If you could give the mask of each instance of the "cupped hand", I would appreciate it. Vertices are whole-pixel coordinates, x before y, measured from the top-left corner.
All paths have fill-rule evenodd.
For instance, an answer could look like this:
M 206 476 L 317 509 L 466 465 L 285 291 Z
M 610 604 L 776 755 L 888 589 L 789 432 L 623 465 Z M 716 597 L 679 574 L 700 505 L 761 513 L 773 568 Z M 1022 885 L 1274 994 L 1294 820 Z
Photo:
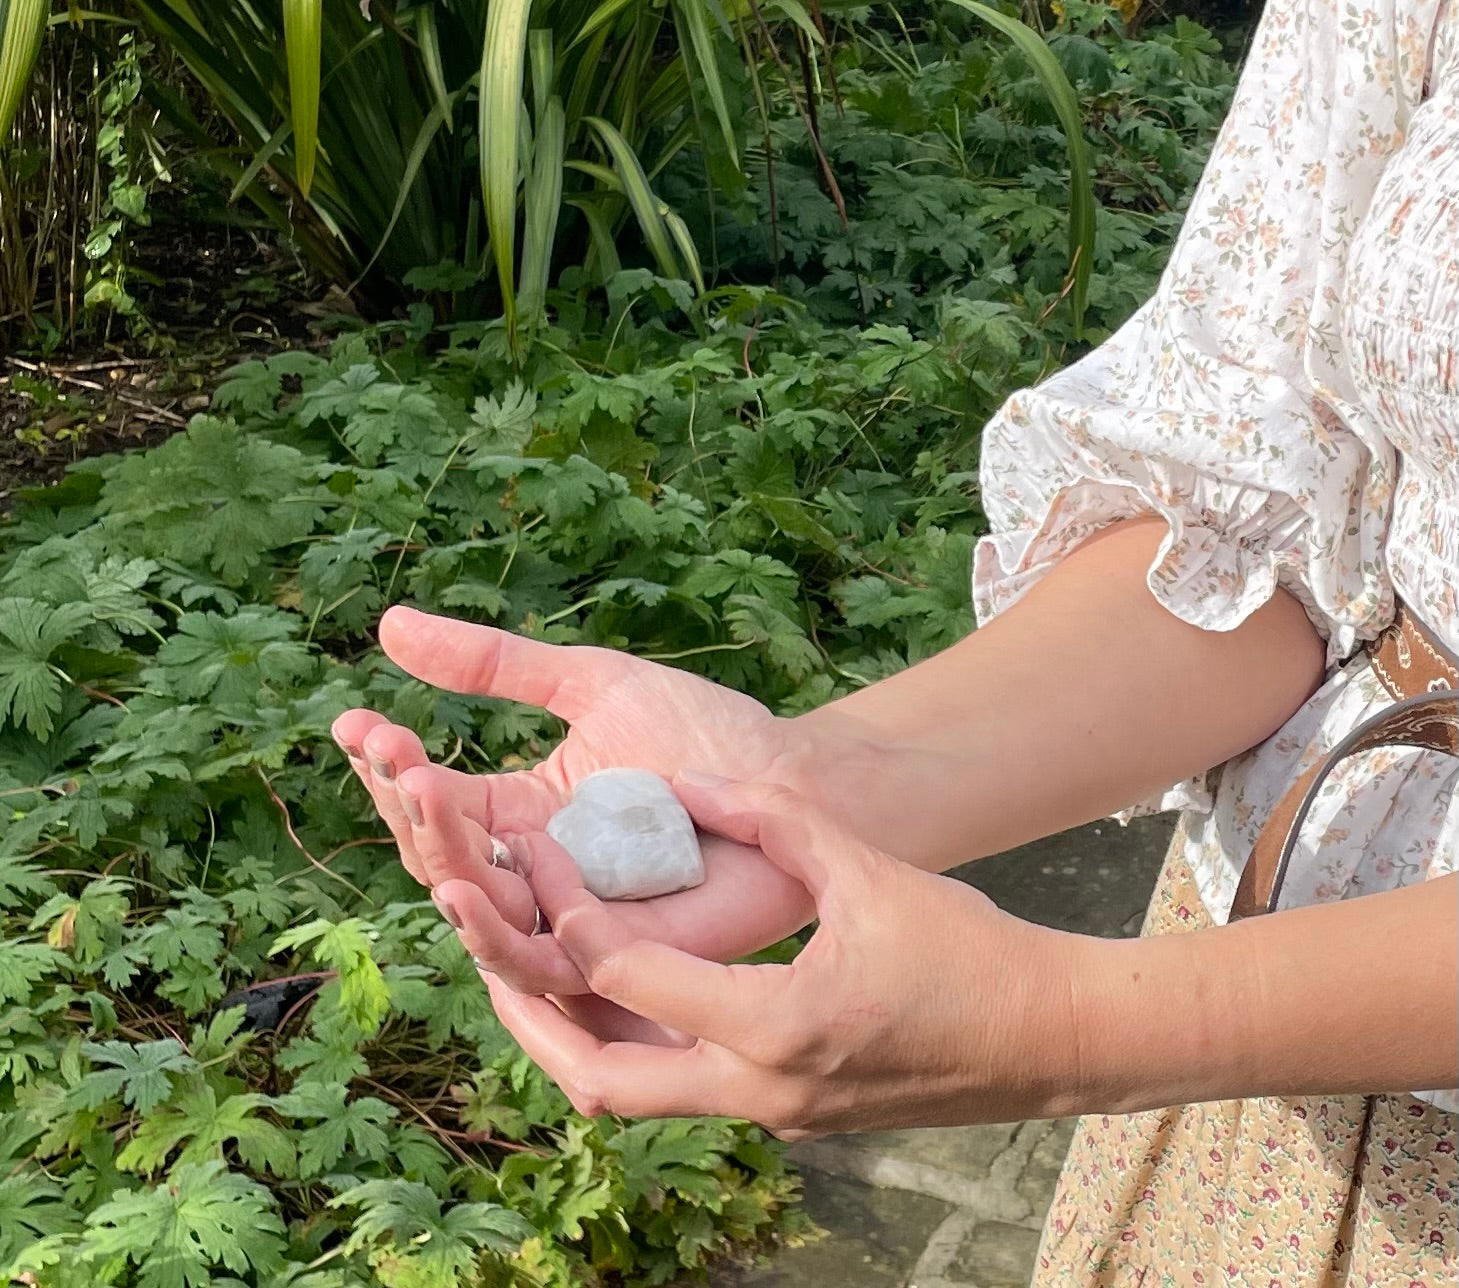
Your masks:
M 533 908 L 524 873 L 493 866 L 491 837 L 540 831 L 582 778 L 599 770 L 627 765 L 669 776 L 685 769 L 744 779 L 785 777 L 809 755 L 794 739 L 791 722 L 777 718 L 753 699 L 684 672 L 603 648 L 551 646 L 496 629 L 393 606 L 380 621 L 380 641 L 387 655 L 406 672 L 438 688 L 511 700 L 547 709 L 570 724 L 569 734 L 545 762 L 527 771 L 478 776 L 431 764 L 415 734 L 363 708 L 344 713 L 332 730 L 397 841 L 403 863 L 418 881 L 433 888 L 453 879 L 473 883 L 488 896 L 477 923 L 477 954 L 516 989 L 531 993 L 587 991 L 579 973 L 550 937 L 530 936 Z M 705 846 L 707 880 L 693 890 L 624 905 L 621 914 L 641 934 L 713 960 L 731 960 L 785 937 L 808 922 L 814 910 L 803 888 L 750 844 L 712 837 Z
M 679 1045 L 667 1050 L 655 1036 L 605 1038 L 595 1025 L 541 997 L 523 995 L 487 975 L 497 1013 L 523 1047 L 585 1115 L 744 1117 L 785 1138 L 879 1128 L 1013 1120 L 1065 1112 L 1078 1082 L 1074 984 L 1091 964 L 1089 940 L 1017 921 L 967 885 L 922 872 L 864 844 L 783 788 L 764 785 L 693 785 L 684 775 L 674 785 L 698 825 L 760 851 L 813 895 L 820 923 L 809 944 L 791 965 L 721 965 L 645 937 L 620 905 L 600 902 L 585 890 L 570 857 L 542 833 L 522 837 L 519 846 L 532 863 L 534 887 L 558 943 L 596 995 L 677 1036 Z M 439 892 L 449 900 L 467 891 L 449 882 Z

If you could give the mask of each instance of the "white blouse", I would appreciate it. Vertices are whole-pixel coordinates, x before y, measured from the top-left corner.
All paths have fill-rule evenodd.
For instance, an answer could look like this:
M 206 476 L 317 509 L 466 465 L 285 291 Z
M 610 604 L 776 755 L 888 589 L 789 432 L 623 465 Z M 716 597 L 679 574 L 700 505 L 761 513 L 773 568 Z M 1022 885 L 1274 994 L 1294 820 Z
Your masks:
M 1225 919 L 1242 865 L 1274 802 L 1317 755 L 1391 701 L 1356 650 L 1391 621 L 1397 594 L 1456 652 L 1459 648 L 1459 26 L 1444 0 L 1268 0 L 1240 86 L 1155 297 L 1099 349 L 1036 388 L 1013 395 L 985 431 L 980 475 L 991 533 L 976 547 L 973 594 L 980 621 L 1008 607 L 1064 555 L 1107 523 L 1135 515 L 1160 514 L 1170 528 L 1147 578 L 1152 593 L 1178 618 L 1209 630 L 1232 630 L 1282 586 L 1299 599 L 1328 643 L 1328 681 L 1278 733 L 1262 745 L 1134 810 L 1185 808 L 1179 837 L 1210 913 Z M 1283 906 L 1326 902 L 1394 888 L 1453 872 L 1459 862 L 1459 758 L 1399 748 L 1347 759 L 1329 779 L 1311 813 L 1283 892 Z M 1424 1098 L 1459 1109 L 1459 1095 L 1427 1093 Z

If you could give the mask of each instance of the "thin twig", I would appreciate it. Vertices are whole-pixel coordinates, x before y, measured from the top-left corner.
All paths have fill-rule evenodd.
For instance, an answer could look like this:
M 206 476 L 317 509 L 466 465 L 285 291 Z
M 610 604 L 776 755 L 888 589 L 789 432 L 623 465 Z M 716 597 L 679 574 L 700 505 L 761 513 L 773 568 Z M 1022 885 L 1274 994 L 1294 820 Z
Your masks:
M 337 977 L 338 971 L 325 971 L 307 972 L 255 982 L 238 991 L 245 992 L 272 987 L 288 983 L 312 979 L 328 980 Z
M 83 692 L 92 697 L 112 704 L 126 711 L 126 704 L 114 696 L 77 681 L 76 686 Z
M 0 799 L 21 795 L 50 793 L 58 795 L 70 795 L 70 790 L 65 782 L 58 784 L 43 784 L 32 786 L 25 786 L 8 789 L 0 790 Z
M 372 1079 L 360 1079 L 416 1114 L 432 1132 L 446 1139 L 446 1143 L 457 1149 L 458 1155 L 473 1166 L 479 1162 L 454 1146 L 454 1141 L 459 1140 L 474 1144 L 483 1144 L 514 1152 L 527 1153 L 542 1157 L 549 1157 L 543 1150 L 498 1138 L 486 1132 L 462 1132 L 444 1128 L 408 1096 Z
M 31 363 L 15 357 L 9 357 L 5 360 L 14 366 L 59 381 L 104 394 L 117 401 L 144 413 L 144 418 L 149 418 L 178 427 L 187 427 L 187 418 L 170 410 L 131 396 L 101 383 L 72 375 L 66 371 L 52 368 L 45 364 Z
M 275 1034 L 281 1034 L 292 1018 L 307 1004 L 317 997 L 325 985 L 322 984 L 308 991 L 297 1000 L 280 1019 L 274 1030 Z
M 274 789 L 271 782 L 259 765 L 254 767 L 268 794 L 281 813 L 286 831 L 292 842 L 314 868 L 344 885 L 365 902 L 373 905 L 373 901 L 346 878 L 334 872 L 312 854 L 298 836 L 292 824 L 287 805 Z
M 748 0 L 749 7 L 765 39 L 766 44 L 781 74 L 790 97 L 802 119 L 817 159 L 820 172 L 827 192 L 833 201 L 848 239 L 848 247 L 857 283 L 857 304 L 859 320 L 863 326 L 867 323 L 862 272 L 845 200 L 823 147 L 810 109 L 802 104 L 797 94 L 789 67 L 775 42 L 756 0 Z

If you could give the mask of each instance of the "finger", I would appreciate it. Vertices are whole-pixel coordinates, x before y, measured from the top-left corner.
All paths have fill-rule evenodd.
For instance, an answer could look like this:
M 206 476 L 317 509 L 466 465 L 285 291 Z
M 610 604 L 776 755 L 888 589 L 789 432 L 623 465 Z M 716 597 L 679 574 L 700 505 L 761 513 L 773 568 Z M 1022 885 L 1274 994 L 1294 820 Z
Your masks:
M 436 888 L 433 895 L 452 909 L 461 941 L 480 968 L 502 977 L 517 992 L 535 995 L 550 993 L 575 994 L 590 992 L 580 972 L 553 935 L 524 933 L 532 924 L 509 924 L 489 892 L 470 882 L 450 881 Z
M 545 708 L 571 723 L 591 708 L 602 689 L 642 662 L 625 653 L 583 646 L 554 646 L 490 627 L 394 606 L 380 619 L 379 638 L 384 651 L 401 669 L 433 686 L 458 692 L 503 698 Z
M 409 820 L 400 805 L 393 778 L 396 772 L 395 757 L 399 756 L 411 764 L 408 744 L 396 745 L 398 740 L 387 731 L 394 729 L 389 721 L 377 713 L 364 709 L 353 709 L 337 718 L 331 730 L 333 736 L 347 756 L 351 768 L 366 790 L 377 812 L 391 831 L 403 865 L 418 882 L 426 883 L 423 865 L 416 854 Z M 375 740 L 383 740 L 376 745 L 385 749 L 380 764 L 389 777 L 378 775 L 371 766 L 372 755 L 365 748 Z
M 365 736 L 377 725 L 388 722 L 385 717 L 374 711 L 366 708 L 355 708 L 346 711 L 336 718 L 331 728 L 331 735 L 347 756 L 353 759 L 363 759 L 363 745 Z
M 667 1029 L 608 1000 L 590 993 L 580 994 L 553 994 L 550 999 L 574 1022 L 603 1041 L 612 1042 L 626 1041 L 666 1047 L 685 1048 L 692 1046 L 695 1040 L 692 1036 Z
M 429 884 L 423 861 L 417 851 L 412 824 L 400 797 L 397 780 L 399 775 L 407 769 L 428 764 L 429 760 L 419 739 L 412 731 L 382 718 L 368 729 L 362 741 L 363 760 L 351 762 L 370 795 L 377 811 L 395 838 L 402 862 L 414 878 L 423 884 Z
M 461 794 L 448 776 L 451 772 L 430 764 L 409 769 L 398 780 L 399 800 L 412 825 L 413 845 L 425 872 L 427 885 L 435 886 L 450 880 L 466 880 L 483 885 L 500 866 L 505 850 L 486 828 L 466 814 L 459 799 Z M 513 866 L 508 854 L 505 867 L 509 872 Z
M 756 783 L 702 784 L 692 775 L 679 774 L 673 781 L 674 790 L 695 822 L 701 828 L 759 848 L 777 867 L 807 886 L 820 908 L 833 881 L 852 899 L 861 892 L 883 857 L 810 805 L 803 797 L 779 785 Z
M 424 803 L 427 790 L 435 796 L 439 809 L 455 811 L 491 834 L 534 831 L 544 828 L 549 817 L 567 803 L 567 794 L 556 787 L 548 776 L 535 770 L 524 770 L 501 774 L 474 774 L 431 763 L 425 766 L 402 771 L 397 780 L 400 792 Z
M 668 895 L 617 904 L 614 910 L 638 937 L 654 939 L 714 961 L 728 962 L 782 939 L 815 918 L 817 908 L 803 884 L 767 863 L 759 851 L 722 837 L 705 834 L 701 839 L 707 880 L 693 888 Z M 759 897 L 747 902 L 740 893 L 748 882 L 755 882 Z M 726 913 L 726 905 L 735 908 L 733 916 Z
M 560 929 L 585 913 L 605 913 L 599 934 L 616 936 L 615 943 L 622 945 L 632 941 L 634 934 L 620 919 L 607 915 L 603 904 L 586 889 L 576 863 L 563 847 L 544 832 L 535 832 L 513 837 L 510 848 L 518 865 L 530 871 L 532 888 L 538 903 L 556 935 Z
M 523 938 L 533 935 L 539 924 L 538 907 L 530 887 L 522 876 L 502 868 L 493 868 L 488 865 L 475 879 L 456 878 L 432 884 L 432 896 L 444 913 L 451 900 L 441 892 L 448 886 L 452 888 L 465 884 L 485 895 L 504 924 Z M 459 931 L 460 913 L 453 913 L 456 919 L 448 918 Z
M 715 1115 L 743 1116 L 756 1099 L 746 1086 L 745 1072 L 726 1051 L 701 1044 L 679 1050 L 628 1042 L 604 1042 L 582 1028 L 547 999 L 516 994 L 498 980 L 487 981 L 495 1011 L 529 1057 L 555 1080 L 583 1116 L 668 1117 Z
M 553 928 L 553 935 L 585 980 L 590 991 L 656 1023 L 743 1053 L 756 1045 L 756 1037 L 790 1009 L 790 991 L 796 975 L 794 965 L 722 965 L 636 935 L 617 908 L 599 901 L 585 889 L 571 856 L 548 836 L 536 834 L 519 838 L 512 848 L 530 853 L 534 891 Z

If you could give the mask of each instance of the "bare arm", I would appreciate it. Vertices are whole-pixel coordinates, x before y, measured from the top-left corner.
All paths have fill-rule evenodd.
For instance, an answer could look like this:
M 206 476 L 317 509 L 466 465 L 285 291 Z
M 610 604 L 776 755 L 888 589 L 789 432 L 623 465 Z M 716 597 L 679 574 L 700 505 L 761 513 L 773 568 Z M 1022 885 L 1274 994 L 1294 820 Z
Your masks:
M 1186 626 L 1158 603 L 1145 584 L 1164 523 L 1140 520 L 1115 525 L 1070 555 L 1016 606 L 942 655 L 805 717 L 779 719 L 751 699 L 688 674 L 605 649 L 552 646 L 497 630 L 393 608 L 382 621 L 381 640 L 396 663 L 432 685 L 544 706 L 571 723 L 569 735 L 548 760 L 528 771 L 481 777 L 429 765 L 417 736 L 369 711 L 346 712 L 334 731 L 398 840 L 405 865 L 429 887 L 460 879 L 481 887 L 473 950 L 521 990 L 563 993 L 584 987 L 574 966 L 529 940 L 531 897 L 520 879 L 492 869 L 489 836 L 538 830 L 588 772 L 632 764 L 668 777 L 685 770 L 790 786 L 866 842 L 917 867 L 937 871 L 1107 814 L 1259 743 L 1281 725 L 1320 680 L 1323 647 L 1298 604 L 1282 593 L 1228 634 Z M 727 961 L 789 935 L 814 911 L 804 889 L 751 848 L 716 841 L 703 886 L 636 905 L 627 913 L 644 934 L 706 957 Z
M 783 1135 L 1126 1111 L 1254 1096 L 1357 1093 L 1455 1085 L 1459 1052 L 1459 876 L 1356 900 L 1283 912 L 1225 927 L 1125 942 L 1050 931 L 1006 915 L 970 887 L 915 870 L 873 849 L 793 794 L 765 784 L 731 784 L 684 775 L 675 787 L 700 826 L 756 846 L 815 893 L 818 932 L 791 966 L 723 966 L 678 952 L 634 932 L 618 907 L 587 896 L 571 860 L 542 834 L 523 839 L 554 934 L 598 996 L 698 1041 L 652 1046 L 638 1036 L 606 1042 L 544 999 L 518 996 L 492 982 L 499 1016 L 584 1112 L 641 1115 L 717 1114 L 752 1117 Z M 927 989 L 929 976 L 956 982 L 953 988 Z
M 1080 941 L 1094 968 L 1073 978 L 1083 1063 L 1068 1082 L 1080 1111 L 1112 1112 L 1255 1095 L 1337 1094 L 1452 1087 L 1459 1079 L 1459 874 L 1379 895 L 1283 912 L 1189 935 L 1170 935 L 1135 941 Z
M 1115 524 L 1069 556 L 1013 608 L 948 650 L 916 667 L 800 718 L 787 776 L 795 786 L 877 845 L 924 868 L 939 870 L 1104 816 L 1186 777 L 1201 773 L 1268 738 L 1304 702 L 1322 678 L 1323 645 L 1299 604 L 1282 591 L 1235 630 L 1222 634 L 1187 625 L 1158 603 L 1144 580 L 1166 528 L 1154 519 Z

